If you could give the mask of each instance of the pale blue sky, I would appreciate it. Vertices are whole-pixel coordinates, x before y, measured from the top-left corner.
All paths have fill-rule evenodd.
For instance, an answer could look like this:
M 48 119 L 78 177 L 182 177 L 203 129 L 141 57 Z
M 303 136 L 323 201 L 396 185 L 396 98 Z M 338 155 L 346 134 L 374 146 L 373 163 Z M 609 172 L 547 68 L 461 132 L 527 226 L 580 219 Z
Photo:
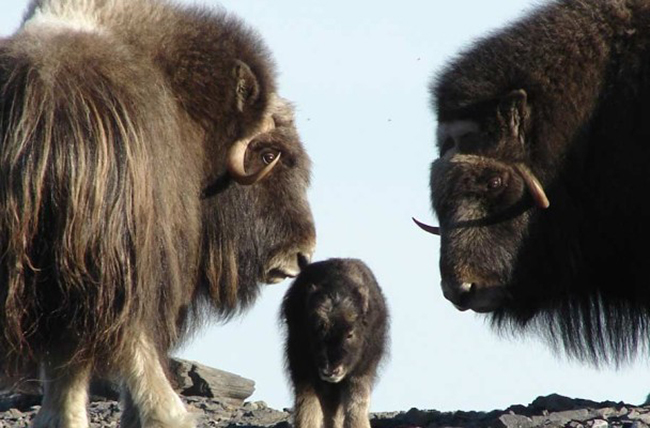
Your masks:
M 642 402 L 650 389 L 650 369 L 645 360 L 620 370 L 606 369 L 599 371 L 556 356 L 536 338 L 500 339 L 479 315 L 458 312 L 443 298 L 439 287 L 438 240 L 413 226 L 411 216 L 433 222 L 429 201 L 428 168 L 434 156 L 435 121 L 429 108 L 427 86 L 432 74 L 456 52 L 474 38 L 500 26 L 534 4 L 527 0 L 487 1 L 481 0 L 376 2 L 365 0 L 293 1 L 275 0 L 227 0 L 219 3 L 259 30 L 274 53 L 280 73 L 280 94 L 296 102 L 298 127 L 314 163 L 311 197 L 319 241 L 315 258 L 352 257 L 361 258 L 373 269 L 387 297 L 392 316 L 391 354 L 373 395 L 373 411 L 406 410 L 412 407 L 443 410 L 488 410 L 531 401 L 537 396 L 555 393 L 597 400 Z M 277 318 L 281 299 L 289 281 L 266 287 L 257 305 L 240 319 L 206 329 L 177 354 L 254 379 L 258 385 L 252 400 L 263 400 L 275 408 L 292 406 L 291 393 L 283 371 L 282 337 Z M 0 6 L 0 34 L 7 35 L 16 28 L 28 0 L 4 0 Z M 203 0 L 196 4 L 217 5 L 217 1 Z

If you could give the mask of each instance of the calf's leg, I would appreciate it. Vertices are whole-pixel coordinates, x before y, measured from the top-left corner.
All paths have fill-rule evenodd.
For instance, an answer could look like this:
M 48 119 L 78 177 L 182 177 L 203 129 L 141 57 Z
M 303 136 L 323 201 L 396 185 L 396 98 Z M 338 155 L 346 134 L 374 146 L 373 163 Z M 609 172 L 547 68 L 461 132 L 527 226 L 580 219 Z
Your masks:
M 319 398 L 312 386 L 297 386 L 296 391 L 294 411 L 294 428 L 322 428 L 323 424 L 323 412 Z
M 369 415 L 371 388 L 370 382 L 362 378 L 360 379 L 351 379 L 348 387 L 343 393 L 344 428 L 370 428 Z

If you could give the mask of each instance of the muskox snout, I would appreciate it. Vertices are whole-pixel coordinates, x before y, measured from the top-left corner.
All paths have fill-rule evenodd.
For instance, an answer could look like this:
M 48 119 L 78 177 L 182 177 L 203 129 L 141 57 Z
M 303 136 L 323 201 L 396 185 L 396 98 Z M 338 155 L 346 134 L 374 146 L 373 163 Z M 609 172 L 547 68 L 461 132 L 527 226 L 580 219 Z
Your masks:
M 301 271 L 308 265 L 309 265 L 312 259 L 313 253 L 313 249 L 309 250 L 311 251 L 305 252 L 298 252 L 297 257 L 297 262 L 299 267 Z
M 340 365 L 332 368 L 328 367 L 324 367 L 319 370 L 319 375 L 322 380 L 327 382 L 334 383 L 338 383 L 344 378 L 345 374 L 345 369 Z
M 474 282 L 460 282 L 442 281 L 442 289 L 444 297 L 452 303 L 458 310 L 463 311 L 470 309 L 476 312 L 490 312 L 499 308 L 502 304 L 506 294 L 502 287 Z
M 288 278 L 294 278 L 310 263 L 315 249 L 315 243 L 310 243 L 297 248 L 293 248 L 287 251 L 283 251 L 276 254 L 269 263 L 266 270 L 265 279 L 265 283 L 276 283 Z

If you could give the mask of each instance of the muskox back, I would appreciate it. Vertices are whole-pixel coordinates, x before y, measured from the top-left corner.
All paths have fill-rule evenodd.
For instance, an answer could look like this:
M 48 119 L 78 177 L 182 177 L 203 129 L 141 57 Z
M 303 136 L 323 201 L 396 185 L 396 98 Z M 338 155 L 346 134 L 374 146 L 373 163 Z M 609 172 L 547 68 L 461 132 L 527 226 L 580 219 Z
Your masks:
M 382 292 L 373 274 L 363 262 L 353 259 L 331 259 L 308 266 L 294 282 L 285 296 L 282 307 L 282 316 L 287 328 L 286 347 L 286 366 L 294 387 L 295 399 L 294 419 L 297 427 L 320 427 L 324 421 L 326 425 L 340 426 L 345 421 L 345 426 L 364 427 L 369 426 L 368 417 L 370 393 L 387 346 L 388 312 Z

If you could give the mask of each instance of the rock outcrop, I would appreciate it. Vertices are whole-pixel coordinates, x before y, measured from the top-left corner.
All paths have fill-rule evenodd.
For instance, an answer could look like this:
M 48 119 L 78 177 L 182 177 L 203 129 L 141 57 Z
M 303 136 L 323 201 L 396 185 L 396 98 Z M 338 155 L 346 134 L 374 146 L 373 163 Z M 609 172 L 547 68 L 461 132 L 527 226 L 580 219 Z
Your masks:
M 372 428 L 427 428 L 450 427 L 477 428 L 481 427 L 510 428 L 564 427 L 569 428 L 650 428 L 650 406 L 634 406 L 619 402 L 596 402 L 553 395 L 538 398 L 528 405 L 513 405 L 506 409 L 487 412 L 464 411 L 448 412 L 413 409 L 402 411 L 378 413 L 371 415 Z M 194 362 L 175 360 L 171 365 L 171 376 L 178 392 L 188 407 L 196 416 L 198 428 L 270 427 L 277 428 L 290 428 L 292 412 L 288 409 L 278 410 L 271 409 L 263 402 L 244 402 L 254 391 L 254 382 L 233 374 L 210 368 Z M 25 383 L 30 387 L 22 390 L 0 394 L 0 428 L 26 428 L 38 410 L 41 397 L 36 383 Z M 121 410 L 116 399 L 119 393 L 110 382 L 98 381 L 93 384 L 89 409 L 91 428 L 118 427 Z

